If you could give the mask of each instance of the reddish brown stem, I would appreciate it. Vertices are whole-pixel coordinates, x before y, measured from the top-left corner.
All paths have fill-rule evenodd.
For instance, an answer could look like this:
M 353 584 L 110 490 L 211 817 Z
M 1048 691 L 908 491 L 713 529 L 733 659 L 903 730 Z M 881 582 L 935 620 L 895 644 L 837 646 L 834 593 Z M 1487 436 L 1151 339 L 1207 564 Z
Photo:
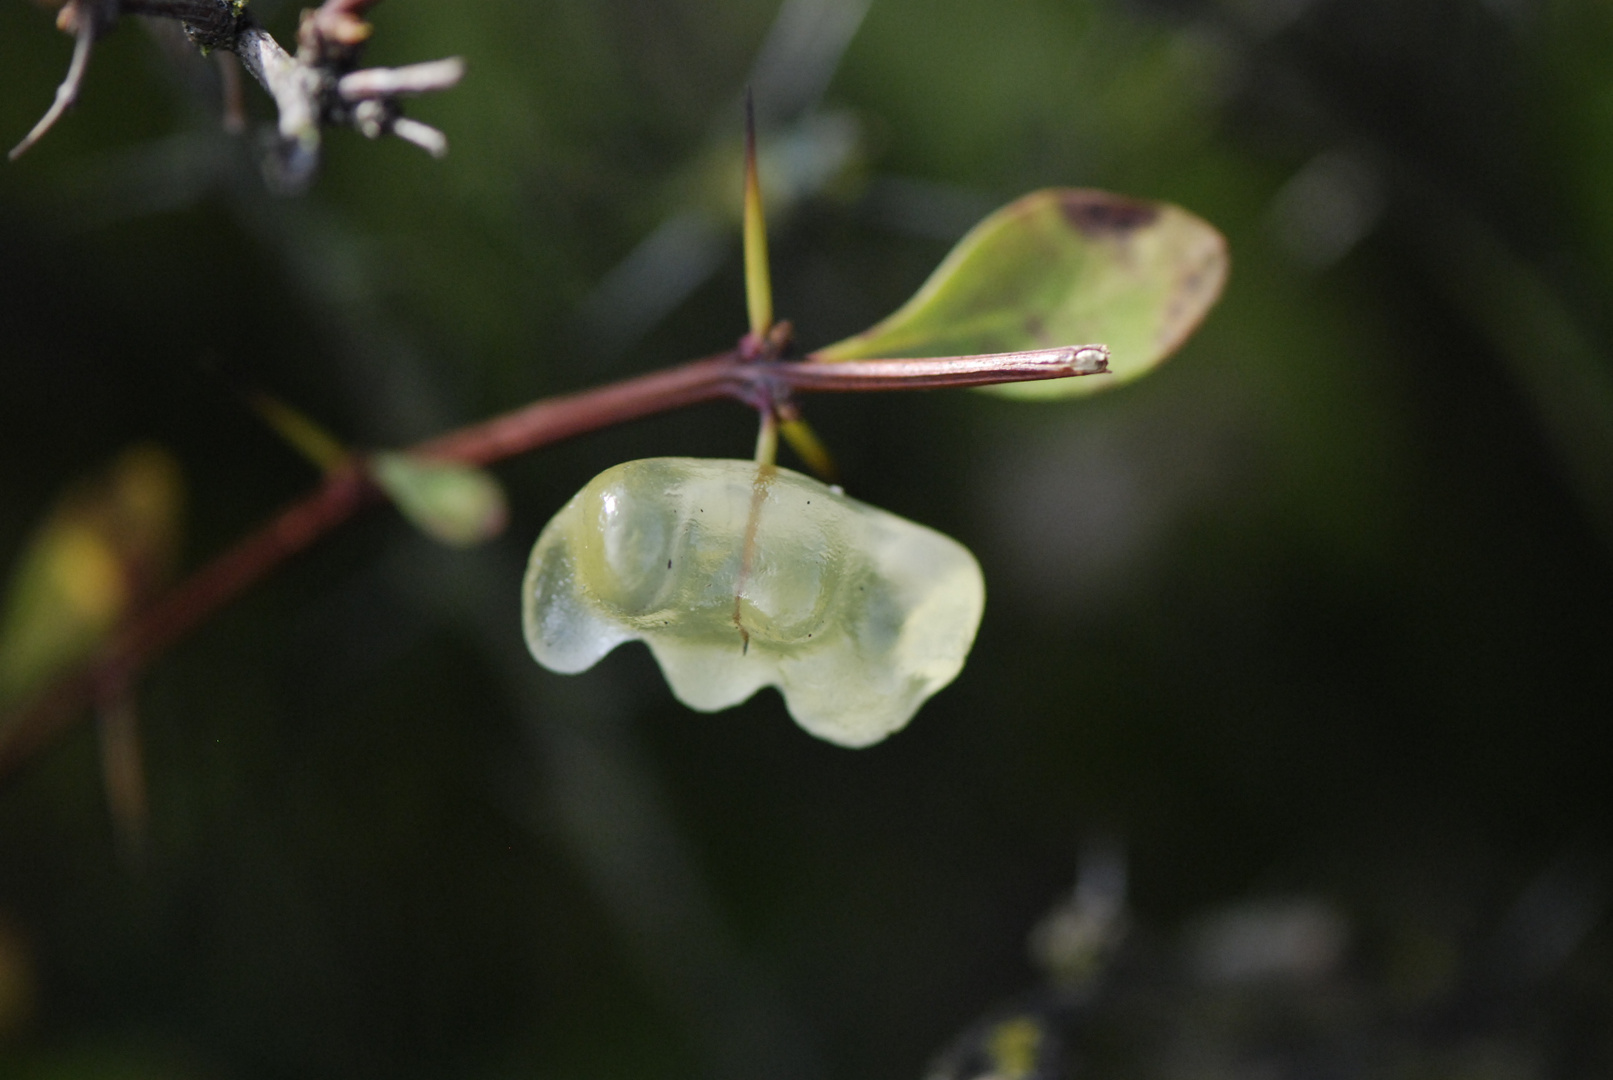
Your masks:
M 570 437 L 659 413 L 727 396 L 750 400 L 745 392 L 747 381 L 736 352 L 730 352 L 577 393 L 543 400 L 418 445 L 412 451 L 423 456 L 478 465 L 493 463 Z
M 1104 371 L 1108 353 L 1100 345 L 974 357 L 839 362 L 752 360 L 740 349 L 570 395 L 547 399 L 414 446 L 412 454 L 484 466 L 584 433 L 706 401 L 729 397 L 762 409 L 776 408 L 795 392 L 901 390 L 1057 378 Z M 22 711 L 0 725 L 0 776 L 4 776 L 68 729 L 89 706 L 112 691 L 121 692 L 142 668 L 289 557 L 299 553 L 381 495 L 359 461 L 332 470 L 317 490 L 289 507 L 197 571 L 128 624 L 89 663 L 51 684 Z
M 1101 346 L 1076 346 L 1023 352 L 958 357 L 777 364 L 782 379 L 796 391 L 857 392 L 979 386 L 1107 373 L 1108 350 Z

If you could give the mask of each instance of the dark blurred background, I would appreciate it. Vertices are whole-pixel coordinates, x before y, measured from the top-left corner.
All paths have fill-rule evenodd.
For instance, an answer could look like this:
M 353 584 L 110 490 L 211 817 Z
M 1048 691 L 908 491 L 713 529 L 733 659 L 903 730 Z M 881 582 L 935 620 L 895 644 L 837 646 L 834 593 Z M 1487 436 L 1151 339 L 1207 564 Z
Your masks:
M 466 82 L 411 109 L 450 135 L 447 160 L 337 132 L 312 192 L 289 200 L 265 189 L 252 140 L 222 134 L 216 67 L 130 19 L 98 48 L 79 108 L 0 178 L 0 546 L 10 561 L 61 489 L 143 439 L 173 450 L 189 484 L 184 563 L 193 567 L 316 480 L 227 390 L 231 381 L 276 393 L 360 446 L 400 445 L 531 399 L 725 348 L 743 331 L 735 155 L 742 87 L 755 82 L 767 127 L 776 304 L 810 346 L 862 329 L 903 301 L 971 222 L 1042 185 L 1095 186 L 1183 204 L 1227 233 L 1235 263 L 1227 296 L 1177 358 L 1140 383 L 1088 399 L 1034 406 L 955 392 L 808 401 L 854 495 L 958 536 L 981 557 L 991 598 L 971 663 L 899 736 L 857 753 L 812 741 L 770 693 L 711 717 L 680 708 L 637 645 L 570 679 L 537 669 L 519 642 L 517 583 L 527 544 L 568 495 L 608 464 L 658 453 L 748 457 L 755 420 L 720 404 L 599 434 L 501 466 L 515 518 L 503 540 L 467 554 L 432 547 L 389 511 L 372 513 L 289 565 L 151 668 L 138 699 L 152 805 L 145 859 L 120 858 L 87 725 L 0 783 L 0 1075 L 35 1078 L 522 1077 L 921 1078 L 931 1055 L 986 1010 L 1041 983 L 1025 934 L 1071 887 L 1084 849 L 1124 852 L 1132 931 L 1068 1061 L 1087 1076 L 1601 1077 L 1613 1069 L 1607 720 L 1613 687 L 1613 8 L 1593 0 L 796 0 L 392 1 L 375 8 L 371 63 L 465 56 Z M 40 6 L 0 0 L 0 142 L 19 140 L 49 103 L 72 47 Z M 296 5 L 252 2 L 283 41 Z

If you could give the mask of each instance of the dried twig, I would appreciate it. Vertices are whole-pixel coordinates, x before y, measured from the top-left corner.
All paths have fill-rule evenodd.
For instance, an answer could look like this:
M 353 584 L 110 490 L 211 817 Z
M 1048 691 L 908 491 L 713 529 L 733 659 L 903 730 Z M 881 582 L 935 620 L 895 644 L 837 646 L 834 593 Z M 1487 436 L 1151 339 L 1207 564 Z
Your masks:
M 10 155 L 14 160 L 39 140 L 79 97 L 93 44 L 124 14 L 178 20 L 199 48 L 234 53 L 275 102 L 278 114 L 270 174 L 280 187 L 296 191 L 307 185 L 317 168 L 323 128 L 350 127 L 373 139 L 392 134 L 441 158 L 447 151 L 447 138 L 440 130 L 402 115 L 400 98 L 452 88 L 464 77 L 464 61 L 454 58 L 396 68 L 359 69 L 362 51 L 373 30 L 361 15 L 380 0 L 329 0 L 304 15 L 298 31 L 296 54 L 289 53 L 256 22 L 243 0 L 68 0 L 58 23 L 77 37 L 72 63 L 49 111 Z
M 248 126 L 240 64 L 232 54 L 218 53 L 218 66 L 223 100 L 222 125 L 225 132 L 232 135 L 244 134 Z
M 25 137 L 8 153 L 8 159 L 14 161 L 44 136 L 76 101 L 81 89 L 93 46 L 98 36 L 105 30 L 105 5 L 81 5 L 75 2 L 63 7 L 57 24 L 75 35 L 75 46 L 67 74 L 58 88 L 52 105 Z

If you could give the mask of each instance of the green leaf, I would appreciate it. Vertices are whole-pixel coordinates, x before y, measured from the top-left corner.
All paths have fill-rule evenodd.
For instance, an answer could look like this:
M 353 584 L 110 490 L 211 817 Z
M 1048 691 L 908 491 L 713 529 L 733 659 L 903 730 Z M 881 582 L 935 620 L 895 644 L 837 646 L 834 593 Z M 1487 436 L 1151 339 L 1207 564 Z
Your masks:
M 501 486 L 489 473 L 471 466 L 422 458 L 398 452 L 379 452 L 368 459 L 370 475 L 411 523 L 429 536 L 452 547 L 467 547 L 488 539 L 501 532 L 508 519 L 507 501 Z
M 830 361 L 994 353 L 1083 344 L 1106 344 L 1111 351 L 1110 376 L 1020 383 L 990 388 L 1015 397 L 1062 397 L 1084 394 L 1136 378 L 1163 360 L 1192 333 L 1222 291 L 1229 265 L 1225 240 L 1214 227 L 1179 207 L 1084 189 L 1047 189 L 1029 194 L 996 212 L 971 229 L 906 305 L 867 331 L 818 351 L 814 358 Z

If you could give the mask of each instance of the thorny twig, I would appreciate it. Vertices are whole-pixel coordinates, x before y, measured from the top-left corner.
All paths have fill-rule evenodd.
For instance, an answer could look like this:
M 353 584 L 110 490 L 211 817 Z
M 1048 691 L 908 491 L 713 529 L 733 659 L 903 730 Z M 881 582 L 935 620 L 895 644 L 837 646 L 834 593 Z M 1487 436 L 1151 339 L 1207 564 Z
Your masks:
M 275 101 L 278 113 L 274 154 L 267 170 L 276 184 L 293 192 L 306 186 L 317 167 L 323 128 L 352 127 L 371 139 L 393 134 L 441 158 L 447 151 L 447 137 L 435 128 L 402 115 L 400 98 L 451 88 L 463 78 L 464 63 L 458 57 L 397 68 L 359 68 L 362 51 L 373 29 L 362 14 L 380 0 L 329 0 L 304 14 L 298 29 L 296 55 L 287 52 L 255 19 L 244 0 L 66 0 L 57 24 L 76 38 L 72 63 L 49 111 L 9 155 L 13 161 L 39 140 L 77 100 L 94 43 L 110 30 L 120 16 L 129 14 L 178 20 L 200 49 L 232 52 Z
M 750 335 L 728 352 L 576 393 L 542 400 L 416 445 L 409 452 L 425 458 L 484 466 L 585 433 L 704 402 L 728 398 L 769 413 L 789 410 L 797 393 L 877 391 L 972 386 L 1100 374 L 1107 370 L 1108 350 L 1102 346 L 1079 346 L 983 356 L 842 362 L 778 359 L 790 331 L 781 323 L 777 341 L 759 343 Z M 75 723 L 86 707 L 122 694 L 144 666 L 279 565 L 384 496 L 356 458 L 329 471 L 320 487 L 218 556 L 134 618 L 87 664 L 55 680 L 18 712 L 0 719 L 0 778 L 22 764 Z
M 58 88 L 52 105 L 25 137 L 8 154 L 9 160 L 15 160 L 47 133 L 77 100 L 94 43 L 116 16 L 116 9 L 107 4 L 75 3 L 64 5 L 58 16 L 58 27 L 75 36 L 75 46 L 67 74 Z

